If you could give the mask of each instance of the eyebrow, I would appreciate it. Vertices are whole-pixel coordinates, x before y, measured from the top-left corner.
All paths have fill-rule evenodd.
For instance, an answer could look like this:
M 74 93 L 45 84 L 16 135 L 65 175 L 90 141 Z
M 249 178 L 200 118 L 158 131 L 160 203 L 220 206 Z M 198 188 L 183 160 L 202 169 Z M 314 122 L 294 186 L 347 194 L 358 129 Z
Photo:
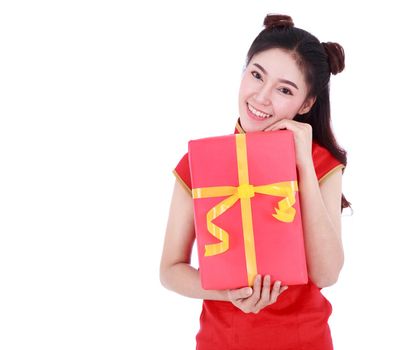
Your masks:
M 285 83 L 292 86 L 298 90 L 299 90 L 299 89 L 296 84 L 288 80 L 284 79 L 278 79 L 280 82 Z M 254 63 L 254 65 L 260 69 L 264 74 L 267 74 L 267 72 L 262 66 L 257 63 Z

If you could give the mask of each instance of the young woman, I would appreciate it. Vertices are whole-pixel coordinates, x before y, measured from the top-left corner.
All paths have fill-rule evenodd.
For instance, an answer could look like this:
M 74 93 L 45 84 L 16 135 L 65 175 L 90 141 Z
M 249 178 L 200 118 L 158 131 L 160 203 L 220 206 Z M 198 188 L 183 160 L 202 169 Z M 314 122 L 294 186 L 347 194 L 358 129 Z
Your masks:
M 190 265 L 190 257 L 195 238 L 189 165 L 187 154 L 181 159 L 174 172 L 177 177 L 171 204 L 160 270 L 161 282 L 165 287 L 188 297 L 204 299 L 199 331 L 197 335 L 197 349 L 287 349 L 325 350 L 333 348 L 328 322 L 332 310 L 330 304 L 320 291 L 324 287 L 334 284 L 337 280 L 344 261 L 344 256 L 341 238 L 341 210 L 350 205 L 342 194 L 342 174 L 346 164 L 346 152 L 337 145 L 330 124 L 329 80 L 331 75 L 341 72 L 344 67 L 344 51 L 338 43 L 322 43 L 310 33 L 295 27 L 290 17 L 282 15 L 268 15 L 264 22 L 265 27 L 255 39 L 249 50 L 239 92 L 239 118 L 236 124 L 235 133 L 289 129 L 294 135 L 300 199 L 309 281 L 308 285 L 282 286 L 279 280 L 272 285 L 269 276 L 257 276 L 254 286 L 232 290 L 205 290 L 201 288 L 199 271 Z

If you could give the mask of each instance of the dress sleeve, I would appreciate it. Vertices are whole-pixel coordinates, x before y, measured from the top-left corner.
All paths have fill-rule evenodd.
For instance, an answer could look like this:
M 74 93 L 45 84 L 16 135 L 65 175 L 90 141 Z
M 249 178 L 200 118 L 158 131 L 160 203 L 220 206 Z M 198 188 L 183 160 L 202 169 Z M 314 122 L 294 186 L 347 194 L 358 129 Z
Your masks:
M 188 156 L 187 152 L 181 159 L 173 171 L 173 172 L 177 179 L 190 194 L 190 196 L 192 192 L 191 189 L 192 189 L 190 172 Z
M 342 163 L 338 160 L 325 148 L 321 146 L 314 142 L 313 144 L 312 153 L 313 161 L 316 173 L 319 183 L 323 181 L 330 175 L 334 172 L 340 170 L 342 171 L 345 167 Z

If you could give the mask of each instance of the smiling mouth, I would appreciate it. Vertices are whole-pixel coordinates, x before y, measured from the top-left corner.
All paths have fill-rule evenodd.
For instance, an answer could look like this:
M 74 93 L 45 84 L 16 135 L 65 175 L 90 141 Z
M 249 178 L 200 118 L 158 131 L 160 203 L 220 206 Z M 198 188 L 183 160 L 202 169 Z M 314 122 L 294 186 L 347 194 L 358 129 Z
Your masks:
M 249 116 L 257 120 L 262 120 L 267 119 L 272 117 L 274 115 L 269 114 L 259 111 L 252 106 L 248 103 L 247 104 L 247 108 Z

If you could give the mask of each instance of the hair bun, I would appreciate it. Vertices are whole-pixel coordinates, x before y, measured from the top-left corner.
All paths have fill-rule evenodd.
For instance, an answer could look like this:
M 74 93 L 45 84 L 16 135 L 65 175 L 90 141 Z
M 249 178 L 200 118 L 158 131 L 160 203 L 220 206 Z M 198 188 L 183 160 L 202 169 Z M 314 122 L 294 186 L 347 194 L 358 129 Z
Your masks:
M 341 72 L 342 72 L 345 67 L 345 55 L 343 47 L 340 44 L 331 42 L 327 42 L 325 43 L 323 42 L 322 44 L 327 54 L 331 73 L 335 75 Z
M 265 17 L 264 21 L 264 25 L 266 30 L 270 30 L 277 27 L 278 28 L 290 28 L 294 26 L 294 25 L 293 21 L 291 17 L 287 15 L 275 14 L 269 14 Z

